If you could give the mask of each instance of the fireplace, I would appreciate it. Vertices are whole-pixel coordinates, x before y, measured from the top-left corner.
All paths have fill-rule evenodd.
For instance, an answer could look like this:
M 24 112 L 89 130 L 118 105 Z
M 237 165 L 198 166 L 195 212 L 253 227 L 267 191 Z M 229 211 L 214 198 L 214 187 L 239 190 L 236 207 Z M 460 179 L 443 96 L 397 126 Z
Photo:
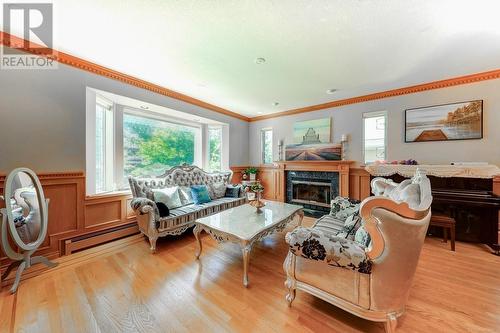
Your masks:
M 327 214 L 330 209 L 330 201 L 338 195 L 339 191 L 339 174 L 335 172 L 298 171 L 287 171 L 287 203 L 302 205 L 306 215 L 317 217 Z

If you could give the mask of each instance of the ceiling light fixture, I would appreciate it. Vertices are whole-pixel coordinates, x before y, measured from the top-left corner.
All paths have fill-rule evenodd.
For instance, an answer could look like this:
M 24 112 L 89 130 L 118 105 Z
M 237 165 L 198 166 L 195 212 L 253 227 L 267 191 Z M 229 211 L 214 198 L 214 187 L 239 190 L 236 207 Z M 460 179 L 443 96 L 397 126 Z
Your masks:
M 273 102 L 272 106 L 273 105 L 274 106 L 278 106 L 279 104 L 279 102 Z
M 141 105 L 140 108 L 144 110 L 149 110 L 149 107 L 147 106 Z
M 262 57 L 259 57 L 255 59 L 255 63 L 258 64 L 264 64 L 266 61 L 266 59 Z
M 329 89 L 325 92 L 328 94 L 333 94 L 338 90 L 336 89 Z
M 262 112 L 257 112 L 257 114 L 262 114 Z

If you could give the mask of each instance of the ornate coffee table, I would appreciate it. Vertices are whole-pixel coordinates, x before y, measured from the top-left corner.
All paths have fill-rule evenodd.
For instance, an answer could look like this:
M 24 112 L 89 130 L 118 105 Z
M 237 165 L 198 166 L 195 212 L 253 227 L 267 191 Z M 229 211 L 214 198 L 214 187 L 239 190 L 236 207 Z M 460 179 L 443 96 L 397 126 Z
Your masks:
M 208 233 L 218 242 L 235 242 L 240 244 L 243 256 L 243 283 L 245 287 L 248 286 L 248 268 L 251 250 L 253 243 L 271 234 L 276 231 L 281 231 L 296 217 L 298 217 L 298 224 L 301 225 L 304 214 L 301 206 L 277 202 L 266 202 L 266 206 L 262 208 L 262 213 L 257 213 L 255 208 L 247 204 L 232 208 L 210 216 L 199 219 L 195 222 L 195 226 L 193 231 L 198 243 L 198 249 L 196 255 L 198 260 L 202 250 L 201 240 L 199 236 L 202 230 Z

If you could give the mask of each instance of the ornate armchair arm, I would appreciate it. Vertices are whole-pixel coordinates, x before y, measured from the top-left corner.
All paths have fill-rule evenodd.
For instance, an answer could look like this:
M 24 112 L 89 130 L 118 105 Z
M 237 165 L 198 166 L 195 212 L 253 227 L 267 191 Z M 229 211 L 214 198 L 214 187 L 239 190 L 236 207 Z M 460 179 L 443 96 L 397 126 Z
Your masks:
M 324 233 L 322 231 L 309 228 L 298 227 L 287 234 L 285 238 L 290 247 L 290 252 L 297 256 L 312 260 L 321 261 L 332 266 L 341 267 L 359 271 L 360 273 L 371 274 L 372 263 L 367 256 L 364 247 L 353 241 L 341 237 L 331 236 Z
M 159 212 L 155 202 L 149 199 L 141 197 L 137 197 L 132 200 L 130 205 L 137 215 L 142 215 L 152 213 L 155 218 L 155 219 L 159 219 Z
M 385 245 L 384 239 L 378 226 L 380 222 L 378 218 L 373 214 L 375 209 L 380 208 L 390 211 L 402 217 L 417 220 L 424 218 L 428 214 L 428 209 L 422 210 L 414 210 L 410 208 L 406 202 L 398 202 L 383 196 L 374 196 L 364 199 L 360 207 L 360 214 L 365 222 L 365 228 L 370 235 L 372 243 L 372 246 L 370 250 L 367 254 L 373 260 L 379 257 L 383 252 Z

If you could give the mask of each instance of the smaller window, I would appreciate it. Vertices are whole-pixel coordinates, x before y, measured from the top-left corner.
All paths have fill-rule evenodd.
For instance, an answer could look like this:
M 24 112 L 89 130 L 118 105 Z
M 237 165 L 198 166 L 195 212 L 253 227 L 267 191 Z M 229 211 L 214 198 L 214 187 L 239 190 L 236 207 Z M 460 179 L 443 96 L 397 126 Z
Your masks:
M 208 160 L 208 167 L 209 171 L 220 171 L 222 168 L 222 161 L 221 157 L 222 153 L 222 127 L 208 127 L 208 142 L 209 146 L 208 153 L 209 153 Z
M 378 160 L 386 160 L 386 112 L 371 112 L 363 114 L 363 151 L 365 164 L 373 163 Z
M 262 163 L 265 164 L 269 164 L 273 162 L 273 154 L 272 150 L 273 140 L 273 133 L 272 129 L 262 129 L 261 134 L 261 141 Z

